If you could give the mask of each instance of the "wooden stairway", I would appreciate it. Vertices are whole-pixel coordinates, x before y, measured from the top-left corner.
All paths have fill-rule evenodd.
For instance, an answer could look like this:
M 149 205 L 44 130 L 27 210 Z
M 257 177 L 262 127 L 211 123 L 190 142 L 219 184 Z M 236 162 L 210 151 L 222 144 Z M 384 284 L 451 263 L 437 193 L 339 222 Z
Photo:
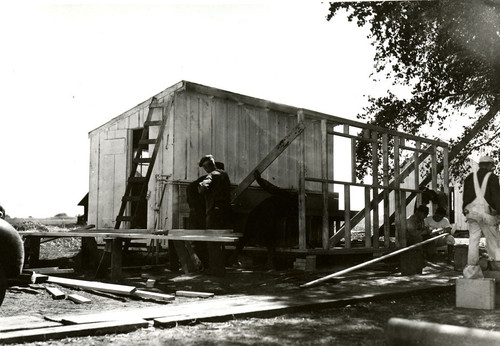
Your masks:
M 166 125 L 167 113 L 167 109 L 173 101 L 173 96 L 167 103 L 159 103 L 154 96 L 149 106 L 148 114 L 144 124 L 142 134 L 138 144 L 137 151 L 133 159 L 129 176 L 127 180 L 127 185 L 122 200 L 120 209 L 116 219 L 115 229 L 119 229 L 122 222 L 130 222 L 130 228 L 135 228 L 135 224 L 137 219 L 137 213 L 139 208 L 139 204 L 145 201 L 148 189 L 148 185 L 159 149 L 164 130 Z M 148 163 L 147 172 L 145 176 L 136 176 L 138 165 Z M 161 107 L 162 111 L 161 120 L 152 120 L 154 110 Z M 149 127 L 159 127 L 158 133 L 156 138 L 149 138 L 150 132 Z M 151 157 L 142 157 L 143 151 L 149 152 L 148 147 L 154 143 L 154 149 Z M 141 185 L 139 195 L 132 193 L 132 186 Z M 134 208 L 132 202 L 136 202 Z M 124 214 L 128 211 L 129 215 Z M 130 208 L 126 207 L 130 204 Z

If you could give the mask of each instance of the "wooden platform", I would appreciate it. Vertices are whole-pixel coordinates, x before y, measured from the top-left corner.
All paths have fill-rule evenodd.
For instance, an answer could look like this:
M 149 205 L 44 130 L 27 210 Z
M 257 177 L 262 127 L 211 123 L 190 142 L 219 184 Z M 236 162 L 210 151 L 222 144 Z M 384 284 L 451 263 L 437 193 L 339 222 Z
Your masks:
M 233 229 L 219 229 L 197 230 L 176 229 L 172 230 L 161 230 L 153 232 L 153 230 L 89 230 L 65 232 L 22 231 L 18 233 L 25 239 L 26 254 L 29 253 L 29 266 L 37 265 L 39 256 L 41 239 L 73 238 L 77 237 L 82 238 L 104 238 L 109 245 L 108 247 L 111 253 L 111 261 L 110 276 L 113 280 L 117 280 L 121 277 L 122 269 L 122 258 L 123 242 L 132 239 L 179 241 L 191 241 L 228 244 L 237 242 L 243 234 L 233 233 Z

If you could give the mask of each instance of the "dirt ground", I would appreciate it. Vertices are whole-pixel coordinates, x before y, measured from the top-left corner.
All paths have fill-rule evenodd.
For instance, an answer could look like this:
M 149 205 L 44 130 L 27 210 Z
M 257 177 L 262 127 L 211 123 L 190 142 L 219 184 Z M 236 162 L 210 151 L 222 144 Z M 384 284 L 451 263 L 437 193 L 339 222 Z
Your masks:
M 170 328 L 144 328 L 131 333 L 71 338 L 42 342 L 25 343 L 24 345 L 177 345 L 342 345 L 384 345 L 386 340 L 385 329 L 389 318 L 396 317 L 469 327 L 500 331 L 500 315 L 497 310 L 490 311 L 484 310 L 462 309 L 455 307 L 455 289 L 445 291 L 393 298 L 376 299 L 334 308 L 309 310 L 262 318 L 236 318 L 219 321 L 196 321 Z M 308 273 L 293 270 L 279 271 L 267 271 L 259 267 L 247 265 L 246 268 L 230 269 L 225 278 L 211 278 L 201 275 L 186 275 L 171 272 L 160 266 L 151 266 L 127 270 L 127 279 L 122 283 L 142 287 L 147 277 L 158 279 L 156 289 L 169 294 L 177 289 L 210 291 L 216 293 L 215 297 L 248 292 L 271 293 L 307 282 L 310 278 Z M 0 308 L 0 317 L 22 315 L 53 315 L 137 307 L 156 306 L 162 303 L 113 296 L 101 296 L 91 292 L 76 292 L 92 300 L 91 304 L 78 305 L 66 300 L 53 301 L 41 285 L 32 285 L 33 293 L 20 292 L 14 288 L 8 289 L 4 303 Z M 58 262 L 63 267 L 73 265 L 80 245 L 77 240 L 61 239 L 53 242 L 42 244 L 41 257 L 49 267 Z M 64 288 L 69 293 L 73 293 L 71 289 Z M 179 303 L 183 299 L 175 298 Z

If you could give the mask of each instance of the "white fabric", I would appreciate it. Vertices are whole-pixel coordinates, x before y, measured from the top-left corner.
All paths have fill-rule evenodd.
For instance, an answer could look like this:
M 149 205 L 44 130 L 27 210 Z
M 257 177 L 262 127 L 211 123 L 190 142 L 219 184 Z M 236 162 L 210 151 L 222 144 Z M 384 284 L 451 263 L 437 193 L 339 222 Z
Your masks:
M 482 271 L 479 265 L 466 265 L 466 266 L 463 271 L 464 278 L 467 279 L 479 279 L 484 278 L 483 272 Z
M 492 172 L 488 172 L 485 176 L 481 187 L 479 184 L 476 171 L 473 176 L 474 180 L 474 187 L 476 196 L 475 200 L 470 203 L 464 208 L 470 212 L 466 215 L 469 231 L 468 264 L 474 266 L 478 264 L 479 260 L 479 243 L 482 232 L 486 238 L 487 251 L 490 256 L 494 256 L 499 247 L 499 238 L 497 217 L 491 214 L 491 209 L 484 197 L 488 180 Z
M 441 220 L 438 222 L 435 221 L 432 216 L 430 216 L 426 218 L 425 217 L 424 222 L 425 226 L 430 228 L 431 230 L 442 229 L 450 228 L 452 227 L 448 219 L 445 217 Z
M 484 197 L 489 177 L 491 176 L 491 172 L 487 172 L 480 187 L 477 176 L 477 172 L 474 172 L 473 175 L 474 186 L 476 197 L 472 202 L 468 204 L 465 208 L 470 212 L 466 215 L 467 221 L 472 220 L 483 223 L 489 225 L 497 225 L 497 220 L 496 216 L 491 215 L 491 209 L 488 203 Z

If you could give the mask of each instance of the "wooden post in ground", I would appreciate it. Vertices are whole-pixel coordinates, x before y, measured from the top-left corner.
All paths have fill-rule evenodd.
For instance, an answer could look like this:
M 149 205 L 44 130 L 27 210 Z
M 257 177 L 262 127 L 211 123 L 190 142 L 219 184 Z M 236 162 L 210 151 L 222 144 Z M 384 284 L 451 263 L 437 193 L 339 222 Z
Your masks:
M 299 138 L 299 145 L 297 162 L 298 168 L 298 216 L 299 238 L 299 250 L 306 250 L 306 212 L 305 189 L 305 134 L 303 131 Z M 304 123 L 304 114 L 303 110 L 299 110 L 297 115 L 297 119 L 298 123 Z

